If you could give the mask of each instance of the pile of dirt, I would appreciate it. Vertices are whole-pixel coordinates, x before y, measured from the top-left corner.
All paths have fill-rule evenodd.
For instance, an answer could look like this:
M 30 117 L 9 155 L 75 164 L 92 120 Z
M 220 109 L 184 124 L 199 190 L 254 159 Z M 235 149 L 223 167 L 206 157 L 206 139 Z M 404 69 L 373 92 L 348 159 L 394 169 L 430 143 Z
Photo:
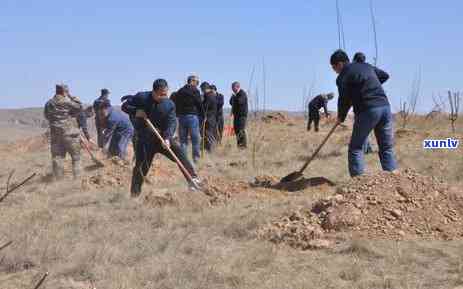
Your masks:
M 208 196 L 210 205 L 217 205 L 224 204 L 230 201 L 234 196 L 245 193 L 245 192 L 249 191 L 250 185 L 244 182 L 231 183 L 218 178 L 207 177 L 203 181 L 203 192 Z
M 82 188 L 97 188 L 99 189 L 107 187 L 126 187 L 130 184 L 131 180 L 132 171 L 131 167 L 128 163 L 121 160 L 117 158 L 102 160 L 104 167 L 88 167 L 87 169 L 90 173 L 82 178 Z
M 276 122 L 281 123 L 288 123 L 289 121 L 289 120 L 288 116 L 280 112 L 276 112 L 272 113 L 269 113 L 263 116 L 262 116 L 261 120 L 266 123 L 272 123 Z
M 152 207 L 157 207 L 174 206 L 178 205 L 178 200 L 170 193 L 166 193 L 162 195 L 152 194 L 154 193 L 148 193 L 150 194 L 145 194 L 144 201 L 143 201 L 145 205 Z
M 370 176 L 364 176 L 354 179 L 346 186 L 338 188 L 337 194 L 329 198 L 320 200 L 310 208 L 291 213 L 259 230 L 259 235 L 264 238 L 276 243 L 285 243 L 297 248 L 308 249 L 315 247 L 313 243 L 329 245 L 339 232 L 350 233 L 354 236 L 363 238 L 388 239 L 426 239 L 449 240 L 463 238 L 463 193 L 461 188 L 452 187 L 435 178 L 421 175 L 411 170 L 406 170 L 399 173 L 393 174 L 385 172 Z

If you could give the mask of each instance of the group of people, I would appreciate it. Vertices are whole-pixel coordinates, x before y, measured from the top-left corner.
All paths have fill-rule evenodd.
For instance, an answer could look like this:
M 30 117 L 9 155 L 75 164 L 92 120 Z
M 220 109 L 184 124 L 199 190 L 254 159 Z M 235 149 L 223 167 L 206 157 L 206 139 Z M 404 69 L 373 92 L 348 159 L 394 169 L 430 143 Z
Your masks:
M 131 194 L 134 198 L 140 194 L 144 180 L 151 166 L 154 156 L 159 153 L 164 155 L 173 161 L 179 160 L 181 166 L 185 168 L 193 188 L 201 182 L 193 166 L 201 156 L 201 146 L 210 153 L 222 139 L 224 123 L 223 109 L 224 99 L 215 86 L 206 82 L 200 83 L 199 78 L 193 75 L 188 77 L 186 85 L 170 95 L 167 81 L 163 79 L 154 80 L 151 90 L 121 97 L 122 111 L 113 108 L 109 99 L 109 90 L 103 89 L 99 98 L 95 100 L 93 107 L 85 109 L 79 99 L 71 95 L 66 85 L 56 85 L 56 95 L 45 104 L 45 116 L 50 124 L 52 161 L 54 176 L 59 179 L 63 177 L 63 161 L 67 152 L 71 155 L 74 177 L 80 176 L 80 143 L 84 138 L 91 141 L 86 122 L 87 118 L 95 115 L 98 147 L 105 149 L 110 156 L 117 156 L 125 160 L 127 153 L 127 146 L 132 140 L 135 151 L 135 164 L 132 177 Z M 353 106 L 354 116 L 353 129 L 348 151 L 348 166 L 351 177 L 364 174 L 364 161 L 363 156 L 367 149 L 369 135 L 373 130 L 377 139 L 380 162 L 384 171 L 395 171 L 397 167 L 393 149 L 393 138 L 392 115 L 390 105 L 382 85 L 389 79 L 389 74 L 366 62 L 364 53 L 357 53 L 352 64 L 345 51 L 337 50 L 330 58 L 331 67 L 338 75 L 336 82 L 339 91 L 337 118 L 337 126 L 345 121 L 349 110 Z M 232 87 L 233 94 L 230 100 L 234 128 L 238 147 L 244 150 L 247 146 L 246 126 L 248 111 L 248 101 L 246 92 L 241 88 L 239 82 L 233 82 Z M 307 129 L 310 130 L 313 122 L 315 131 L 319 131 L 320 109 L 324 108 L 325 116 L 329 116 L 327 103 L 335 97 L 333 93 L 317 95 L 309 104 L 309 119 Z M 192 162 L 186 157 L 190 138 L 192 145 Z M 82 129 L 83 137 L 78 129 Z M 158 133 L 153 133 L 153 127 Z
M 115 156 L 126 160 L 128 144 L 132 141 L 135 152 L 135 165 L 133 171 L 131 191 L 133 197 L 140 194 L 143 181 L 150 168 L 154 156 L 158 153 L 163 154 L 173 161 L 174 159 L 167 149 L 166 144 L 179 160 L 193 178 L 193 182 L 199 183 L 193 163 L 197 163 L 201 156 L 201 146 L 210 153 L 222 139 L 224 126 L 223 108 L 224 104 L 224 96 L 217 92 L 216 86 L 206 82 L 200 83 L 199 78 L 193 75 L 188 77 L 186 85 L 169 95 L 168 82 L 161 78 L 154 81 L 152 90 L 121 97 L 121 111 L 113 107 L 109 98 L 109 89 L 101 89 L 101 95 L 94 102 L 92 106 L 85 109 L 79 99 L 71 95 L 66 85 L 57 85 L 55 96 L 45 104 L 45 117 L 49 120 L 51 133 L 53 172 L 56 178 L 60 179 L 63 175 L 62 162 L 67 152 L 72 156 L 75 178 L 80 176 L 80 142 L 84 141 L 82 135 L 90 142 L 92 142 L 87 126 L 87 119 L 94 115 L 97 134 L 97 145 L 111 156 Z M 248 109 L 248 99 L 245 91 L 241 89 L 239 82 L 233 82 L 232 87 L 233 94 L 230 100 L 238 148 L 244 149 L 247 145 L 246 128 Z M 160 133 L 163 139 L 161 142 L 145 125 L 148 119 Z M 188 160 L 187 153 L 190 138 L 192 145 L 192 161 Z

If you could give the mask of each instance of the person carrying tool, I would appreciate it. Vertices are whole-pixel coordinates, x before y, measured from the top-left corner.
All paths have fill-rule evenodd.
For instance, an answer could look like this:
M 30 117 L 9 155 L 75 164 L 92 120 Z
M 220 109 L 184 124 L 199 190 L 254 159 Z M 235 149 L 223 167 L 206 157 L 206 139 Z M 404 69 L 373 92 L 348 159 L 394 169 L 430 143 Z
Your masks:
M 222 142 L 224 127 L 224 117 L 223 110 L 224 102 L 224 98 L 223 94 L 222 94 L 217 91 L 217 87 L 215 85 L 211 85 L 211 89 L 215 92 L 216 96 L 217 106 L 217 112 L 216 116 L 217 128 L 217 140 L 219 144 Z
M 395 171 L 397 167 L 394 154 L 393 143 L 393 119 L 389 102 L 374 67 L 366 63 L 350 63 L 348 55 L 342 50 L 336 50 L 330 58 L 330 63 L 333 69 L 338 75 L 336 82 L 339 91 L 337 124 L 344 123 L 351 106 L 353 106 L 354 114 L 354 124 L 348 152 L 348 163 L 350 175 L 353 177 L 364 174 L 364 159 L 363 146 L 370 132 L 374 130 L 379 148 L 379 156 L 383 171 Z
M 103 148 L 104 142 L 104 137 L 102 133 L 103 129 L 102 127 L 102 123 L 100 119 L 100 108 L 101 104 L 102 104 L 109 101 L 109 97 L 110 93 L 108 89 L 107 90 L 106 88 L 101 90 L 101 95 L 94 101 L 93 106 L 94 111 L 95 115 L 95 124 L 97 132 L 97 143 L 99 148 Z
M 248 110 L 248 100 L 246 92 L 241 88 L 239 82 L 232 82 L 232 88 L 233 94 L 230 100 L 230 104 L 232 107 L 231 113 L 233 116 L 233 125 L 237 141 L 237 147 L 243 149 L 247 148 L 247 142 L 246 129 Z
M 139 93 L 126 100 L 122 107 L 123 111 L 138 118 L 136 129 L 139 136 L 139 140 L 135 149 L 136 161 L 133 171 L 131 189 L 131 196 L 136 197 L 140 195 L 142 190 L 142 186 L 152 164 L 154 156 L 158 153 L 162 154 L 171 160 L 176 161 L 175 156 L 191 177 L 195 187 L 199 186 L 200 180 L 192 164 L 188 159 L 185 152 L 173 138 L 176 128 L 176 117 L 175 104 L 168 97 L 168 84 L 166 80 L 162 79 L 158 79 L 154 81 L 152 91 L 144 92 Z M 148 121 L 153 124 L 155 129 L 159 132 L 162 139 L 159 139 L 146 124 Z M 181 170 L 187 179 L 189 177 Z M 169 153 L 170 149 L 175 157 Z
M 103 148 L 108 147 L 108 156 L 112 157 L 116 156 L 123 160 L 126 160 L 128 144 L 132 139 L 134 133 L 134 129 L 128 117 L 121 112 L 113 108 L 108 100 L 100 104 L 100 119 L 103 130 L 102 132 L 103 136 Z
M 202 132 L 205 149 L 209 152 L 213 151 L 216 145 L 217 141 L 217 94 L 211 87 L 209 83 L 203 82 L 201 85 L 201 89 L 203 93 L 204 98 L 203 105 L 204 110 L 204 114 L 202 118 L 203 128 L 204 131 Z
M 72 168 L 74 179 L 80 178 L 80 149 L 81 151 L 79 132 L 76 119 L 82 110 L 82 104 L 79 99 L 71 96 L 66 93 L 66 86 L 59 83 L 56 87 L 56 94 L 45 104 L 44 111 L 44 116 L 49 122 L 50 128 L 52 165 L 54 180 L 60 180 L 64 178 L 64 160 L 68 152 L 71 156 L 72 160 Z
M 178 133 L 181 147 L 186 155 L 189 137 L 191 137 L 192 147 L 192 158 L 194 163 L 198 162 L 200 155 L 200 124 L 199 117 L 203 114 L 203 110 L 200 91 L 198 90 L 199 80 L 197 76 L 192 75 L 188 77 L 187 84 L 177 91 L 172 98 L 175 104 L 179 125 L 179 129 Z
M 310 131 L 312 122 L 314 123 L 314 126 L 315 132 L 318 132 L 319 130 L 320 112 L 319 112 L 322 107 L 324 110 L 325 116 L 328 118 L 330 115 L 327 106 L 328 102 L 334 98 L 334 93 L 329 93 L 327 94 L 321 94 L 317 96 L 310 101 L 308 106 L 309 112 L 309 118 L 307 126 L 307 131 Z

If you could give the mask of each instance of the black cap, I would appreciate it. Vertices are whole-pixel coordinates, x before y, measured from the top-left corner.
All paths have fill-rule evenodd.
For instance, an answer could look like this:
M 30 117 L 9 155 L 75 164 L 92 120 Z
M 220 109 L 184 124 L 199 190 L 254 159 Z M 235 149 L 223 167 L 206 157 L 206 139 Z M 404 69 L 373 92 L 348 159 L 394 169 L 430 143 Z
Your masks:
M 330 63 L 331 65 L 335 65 L 341 62 L 347 63 L 349 62 L 349 58 L 347 54 L 344 50 L 338 49 L 340 50 L 336 50 L 331 56 L 330 59 Z
M 354 55 L 353 60 L 355 62 L 360 63 L 364 63 L 366 62 L 366 58 L 365 54 L 361 52 L 358 52 Z
M 101 95 L 106 95 L 110 94 L 110 91 L 108 89 L 104 88 L 105 89 L 101 89 Z
M 211 88 L 211 87 L 209 83 L 205 81 L 206 82 L 202 82 L 200 86 L 201 89 L 203 90 Z

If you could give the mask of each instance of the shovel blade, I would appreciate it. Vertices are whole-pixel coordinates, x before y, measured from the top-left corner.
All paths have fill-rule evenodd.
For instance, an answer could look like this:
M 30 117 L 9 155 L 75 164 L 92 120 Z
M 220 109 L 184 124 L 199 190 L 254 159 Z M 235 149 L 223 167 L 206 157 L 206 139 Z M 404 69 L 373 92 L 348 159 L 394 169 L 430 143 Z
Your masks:
M 303 176 L 302 172 L 296 171 L 284 177 L 280 180 L 280 183 L 287 183 L 295 181 Z

